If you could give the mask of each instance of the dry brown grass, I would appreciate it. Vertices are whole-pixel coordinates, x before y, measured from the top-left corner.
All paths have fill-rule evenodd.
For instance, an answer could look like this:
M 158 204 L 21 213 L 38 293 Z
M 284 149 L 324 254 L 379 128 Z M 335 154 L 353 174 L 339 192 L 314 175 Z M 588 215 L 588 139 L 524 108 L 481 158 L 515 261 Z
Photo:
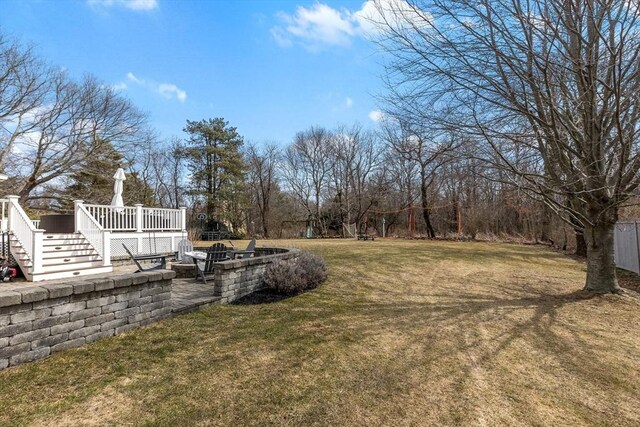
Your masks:
M 584 280 L 584 267 L 576 261 L 541 247 L 497 244 L 386 240 L 372 242 L 299 240 L 279 243 L 305 248 L 327 257 L 330 277 L 325 285 L 312 292 L 272 304 L 220 306 L 181 316 L 79 349 L 58 354 L 44 361 L 0 372 L 0 424 L 11 425 L 497 425 L 640 425 L 640 303 L 632 296 L 590 297 L 579 292 Z

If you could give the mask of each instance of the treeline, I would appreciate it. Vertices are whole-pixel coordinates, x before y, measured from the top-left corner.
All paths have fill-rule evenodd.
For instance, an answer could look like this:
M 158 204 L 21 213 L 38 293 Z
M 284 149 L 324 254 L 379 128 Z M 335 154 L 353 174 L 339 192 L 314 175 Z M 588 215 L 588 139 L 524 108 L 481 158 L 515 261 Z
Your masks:
M 420 132 L 401 126 L 397 120 L 385 120 L 379 130 L 370 130 L 357 126 L 329 129 L 314 126 L 302 131 L 287 145 L 245 143 L 236 130 L 221 118 L 188 123 L 186 130 L 190 136 L 175 152 L 177 161 L 188 170 L 189 179 L 178 193 L 184 194 L 192 209 L 193 223 L 202 227 L 212 226 L 195 220 L 196 213 L 208 213 L 208 218 L 223 221 L 235 231 L 270 238 L 293 237 L 310 233 L 320 237 L 352 236 L 358 233 L 376 233 L 380 235 L 497 239 L 514 238 L 555 243 L 561 246 L 572 245 L 572 229 L 553 217 L 548 209 L 540 202 L 527 198 L 495 171 L 466 151 L 469 145 L 460 135 L 446 132 Z
M 247 213 L 248 222 L 255 224 L 256 232 L 269 237 L 288 237 L 302 230 L 310 220 L 315 236 L 346 236 L 353 233 L 375 233 L 390 236 L 454 237 L 476 239 L 516 237 L 535 241 L 556 242 L 563 245 L 569 230 L 551 216 L 543 204 L 526 198 L 513 187 L 490 178 L 491 171 L 470 157 L 460 154 L 460 143 L 455 135 L 439 134 L 431 137 L 407 135 L 387 124 L 381 131 L 371 131 L 358 127 L 328 129 L 313 127 L 297 134 L 292 143 L 280 149 L 275 146 L 249 147 L 246 152 L 251 208 Z

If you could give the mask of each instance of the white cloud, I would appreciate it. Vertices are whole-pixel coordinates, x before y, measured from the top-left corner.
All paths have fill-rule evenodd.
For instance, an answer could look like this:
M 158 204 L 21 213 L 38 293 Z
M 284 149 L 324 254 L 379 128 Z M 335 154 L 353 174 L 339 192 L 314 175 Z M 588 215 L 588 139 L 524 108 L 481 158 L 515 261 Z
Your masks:
M 100 7 L 104 8 L 117 7 L 123 7 L 131 10 L 140 11 L 145 11 L 152 10 L 158 8 L 157 0 L 87 0 L 87 4 L 93 7 Z
M 348 11 L 339 11 L 319 2 L 308 8 L 299 5 L 293 15 L 281 11 L 276 15 L 284 25 L 275 28 L 270 32 L 281 46 L 291 45 L 292 40 L 297 40 L 306 47 L 312 50 L 320 49 L 323 45 L 344 46 L 350 45 L 352 37 L 356 34 L 356 29 Z
M 353 17 L 357 22 L 362 30 L 365 34 L 378 33 L 379 24 L 384 21 L 382 21 L 382 16 L 378 9 L 373 1 L 369 0 L 362 4 L 362 8 L 353 13 Z
M 278 45 L 282 47 L 290 47 L 293 43 L 291 39 L 287 36 L 286 32 L 283 28 L 277 27 L 275 27 L 270 30 L 272 36 Z
M 187 98 L 187 92 L 176 85 L 172 83 L 157 83 L 151 80 L 140 78 L 129 71 L 126 76 L 127 80 L 138 85 L 158 94 L 167 99 L 176 99 L 180 102 L 185 102 Z
M 325 105 L 329 108 L 332 113 L 342 113 L 352 108 L 354 104 L 354 100 L 349 96 L 344 96 L 344 94 L 333 92 L 328 92 L 320 98 Z
M 282 24 L 271 29 L 271 34 L 277 44 L 283 47 L 290 47 L 296 42 L 302 45 L 309 50 L 318 51 L 325 47 L 335 46 L 344 47 L 350 46 L 352 40 L 356 37 L 372 38 L 384 33 L 384 28 L 391 26 L 401 28 L 416 25 L 422 27 L 432 24 L 433 18 L 431 14 L 412 6 L 405 0 L 378 0 L 378 4 L 373 0 L 367 0 L 362 5 L 360 9 L 353 11 L 346 9 L 339 10 L 319 2 L 308 8 L 299 5 L 293 15 L 281 11 L 276 15 Z
M 157 8 L 158 6 L 157 0 L 130 0 L 125 2 L 125 7 L 134 10 L 151 10 Z
M 177 98 L 180 102 L 184 102 L 187 97 L 186 91 L 179 89 L 176 85 L 172 84 L 164 83 L 158 84 L 158 93 L 162 96 L 168 99 Z
M 371 110 L 368 115 L 369 119 L 375 122 L 379 122 L 384 119 L 384 114 L 382 111 L 378 110 Z
M 140 84 L 144 84 L 144 81 L 141 80 L 136 77 L 133 73 L 129 72 L 128 72 L 126 76 L 128 80 L 132 81 L 132 82 Z

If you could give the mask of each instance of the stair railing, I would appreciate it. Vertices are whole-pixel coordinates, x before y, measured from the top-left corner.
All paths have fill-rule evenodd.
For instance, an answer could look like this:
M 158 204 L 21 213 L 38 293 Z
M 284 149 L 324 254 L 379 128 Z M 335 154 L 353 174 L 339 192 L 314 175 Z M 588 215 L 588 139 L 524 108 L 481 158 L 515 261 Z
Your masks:
M 87 239 L 102 258 L 104 267 L 111 265 L 110 246 L 110 232 L 105 230 L 96 219 L 89 212 L 85 207 L 82 200 L 74 200 L 75 220 L 75 231 L 80 233 Z
M 8 199 L 0 199 L 1 218 L 0 221 L 0 232 L 4 232 L 8 231 Z
M 8 201 L 8 221 L 7 228 L 12 235 L 18 240 L 24 252 L 21 256 L 16 255 L 16 257 L 21 259 L 25 257 L 31 262 L 31 274 L 37 274 L 41 272 L 43 267 L 43 236 L 44 230 L 36 228 L 34 224 L 20 205 L 18 196 L 12 195 L 7 197 Z

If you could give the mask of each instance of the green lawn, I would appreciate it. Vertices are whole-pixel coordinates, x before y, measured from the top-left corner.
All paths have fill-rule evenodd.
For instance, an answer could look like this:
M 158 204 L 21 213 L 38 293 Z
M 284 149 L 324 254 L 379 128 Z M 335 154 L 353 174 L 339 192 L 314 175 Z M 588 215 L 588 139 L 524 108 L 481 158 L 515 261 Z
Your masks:
M 616 425 L 640 425 L 640 304 L 635 297 L 614 295 L 588 298 L 579 291 L 584 283 L 584 265 L 542 247 L 497 244 L 388 240 L 362 242 L 334 240 L 314 241 L 299 240 L 273 243 L 308 249 L 327 258 L 329 279 L 315 291 L 272 304 L 216 306 L 174 318 L 81 348 L 59 353 L 44 361 L 0 371 L 0 425 L 292 425 Z

